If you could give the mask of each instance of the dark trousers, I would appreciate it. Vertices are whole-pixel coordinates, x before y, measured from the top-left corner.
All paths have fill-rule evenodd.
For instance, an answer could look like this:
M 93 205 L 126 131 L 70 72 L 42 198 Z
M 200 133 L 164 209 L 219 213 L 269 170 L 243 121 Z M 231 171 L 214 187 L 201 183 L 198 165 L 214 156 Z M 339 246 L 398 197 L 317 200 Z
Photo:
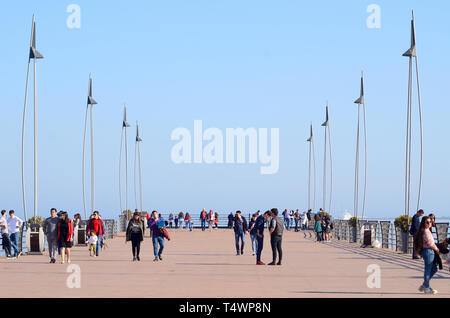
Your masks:
M 298 229 L 298 224 L 299 220 L 296 219 L 294 220 L 295 224 L 295 232 L 296 232 L 300 231 Z
M 140 253 L 141 235 L 140 233 L 131 233 L 131 234 L 132 250 L 133 257 L 139 257 Z
M 3 235 L 2 233 L 2 239 L 3 249 L 5 250 L 6 256 L 11 256 L 11 243 L 8 234 L 4 233 Z
M 175 228 L 178 228 L 178 220 L 176 217 L 175 222 Z
M 273 261 L 275 264 L 277 256 L 277 253 L 278 251 L 279 263 L 281 263 L 282 257 L 282 246 L 281 248 L 282 242 L 282 236 L 274 235 L 272 235 L 271 238 L 271 244 L 273 257 Z
M 317 241 L 322 241 L 322 232 L 316 232 L 317 236 Z
M 257 262 L 260 262 L 261 260 L 261 254 L 263 249 L 263 245 L 264 237 L 258 237 L 257 235 L 257 249 L 256 254 Z

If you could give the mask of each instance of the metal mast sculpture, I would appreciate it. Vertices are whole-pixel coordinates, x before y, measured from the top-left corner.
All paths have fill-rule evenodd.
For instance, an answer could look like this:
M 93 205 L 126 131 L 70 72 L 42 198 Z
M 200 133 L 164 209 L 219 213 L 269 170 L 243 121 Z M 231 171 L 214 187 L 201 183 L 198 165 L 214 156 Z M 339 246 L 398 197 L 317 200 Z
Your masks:
M 92 94 L 92 78 L 90 73 L 89 77 L 88 94 L 85 118 L 84 132 L 83 145 L 82 171 L 82 177 L 83 199 L 83 204 L 84 208 L 85 220 L 87 220 L 86 206 L 85 189 L 85 155 L 86 135 L 88 115 L 89 105 L 90 107 L 90 113 L 91 147 L 91 213 L 94 212 L 94 203 L 95 205 L 94 198 L 94 154 L 93 131 L 93 105 L 98 103 L 93 99 Z
M 315 154 L 314 146 L 313 129 L 312 124 L 311 122 L 310 129 L 310 136 L 307 140 L 308 143 L 309 141 L 309 161 L 308 182 L 308 210 L 312 209 L 311 208 L 311 163 L 313 163 L 314 183 L 314 190 L 312 210 L 315 211 L 316 195 L 316 175 Z
M 330 194 L 328 212 L 331 213 L 332 191 L 333 180 L 332 159 L 331 138 L 329 124 L 328 102 L 327 100 L 326 111 L 326 120 L 322 125 L 325 129 L 324 140 L 325 138 L 324 145 L 324 157 L 323 180 L 323 210 L 326 211 L 326 194 L 327 176 L 326 178 L 327 170 L 327 136 L 328 138 L 328 142 L 330 162 Z
M 414 12 L 412 12 L 411 29 L 411 47 L 402 55 L 409 58 L 409 67 L 408 90 L 407 120 L 406 139 L 406 146 L 405 191 L 405 212 L 409 218 L 410 210 L 411 186 L 411 163 L 412 141 L 412 115 L 413 81 L 413 58 L 415 58 L 418 104 L 419 117 L 420 135 L 420 162 L 419 181 L 417 205 L 417 211 L 420 207 L 420 203 L 422 182 L 423 160 L 423 136 L 422 117 L 421 98 L 420 91 L 419 72 L 417 52 L 416 46 Z
M 140 148 L 140 144 L 142 140 L 139 135 L 138 122 L 136 122 L 136 137 L 135 150 L 134 171 L 134 186 L 135 196 L 136 210 L 138 206 L 137 198 L 136 181 L 136 155 L 138 158 L 139 180 L 140 205 L 140 212 L 144 211 L 143 210 L 142 197 L 142 178 L 141 161 Z
M 26 109 L 27 103 L 28 87 L 30 67 L 30 62 L 32 58 L 34 62 L 34 216 L 36 221 L 37 211 L 37 144 L 37 109 L 36 82 L 36 60 L 44 58 L 42 54 L 36 50 L 36 36 L 35 17 L 33 14 L 32 24 L 29 55 L 27 72 L 25 94 L 22 128 L 22 154 L 21 158 L 22 174 L 22 191 L 23 203 L 25 222 L 27 221 L 26 204 L 25 180 L 24 165 L 24 147 L 25 129 Z
M 128 156 L 127 135 L 127 127 L 130 127 L 130 125 L 127 121 L 126 116 L 126 105 L 124 105 L 124 109 L 122 127 L 121 138 L 120 149 L 119 170 L 119 185 L 120 205 L 120 209 L 121 213 L 123 212 L 122 205 L 122 197 L 121 176 L 121 168 L 122 152 L 122 148 L 124 132 L 125 132 L 125 164 L 126 186 L 126 210 L 128 214 Z
M 366 115 L 365 108 L 364 87 L 364 83 L 363 72 L 361 75 L 361 80 L 360 97 L 353 103 L 358 104 L 357 136 L 356 141 L 356 148 L 355 171 L 354 199 L 354 216 L 358 218 L 359 200 L 359 160 L 360 138 L 360 120 L 361 104 L 363 107 L 363 115 L 364 137 L 364 157 L 365 161 L 364 166 L 364 185 L 362 207 L 362 218 L 364 218 L 365 212 L 366 189 L 367 179 L 367 149 L 366 126 Z

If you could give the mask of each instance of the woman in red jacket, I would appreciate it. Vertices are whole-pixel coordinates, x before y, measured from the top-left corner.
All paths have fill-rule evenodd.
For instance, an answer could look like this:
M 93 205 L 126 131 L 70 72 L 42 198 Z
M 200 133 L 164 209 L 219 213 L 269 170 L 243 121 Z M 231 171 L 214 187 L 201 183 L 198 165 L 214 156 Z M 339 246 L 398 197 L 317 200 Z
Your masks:
M 67 261 L 70 265 L 71 261 L 70 256 L 70 249 L 73 244 L 73 223 L 71 219 L 69 219 L 67 212 L 62 212 L 60 220 L 58 224 L 58 232 L 57 239 L 58 245 L 61 249 L 61 264 L 65 264 L 65 254 L 67 254 Z

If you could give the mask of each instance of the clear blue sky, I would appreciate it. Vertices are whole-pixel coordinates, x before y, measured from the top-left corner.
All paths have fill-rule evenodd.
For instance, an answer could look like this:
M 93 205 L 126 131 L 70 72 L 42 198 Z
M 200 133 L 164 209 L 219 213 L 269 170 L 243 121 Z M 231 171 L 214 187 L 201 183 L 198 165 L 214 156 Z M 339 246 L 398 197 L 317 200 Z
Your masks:
M 307 208 L 308 122 L 313 121 L 316 136 L 317 178 L 317 202 L 321 202 L 321 178 L 323 130 L 319 126 L 323 122 L 325 101 L 329 99 L 335 175 L 332 213 L 339 217 L 345 209 L 352 211 L 353 203 L 354 155 L 357 107 L 353 102 L 359 95 L 359 80 L 361 69 L 365 71 L 369 160 L 367 214 L 374 217 L 397 216 L 403 212 L 405 122 L 406 118 L 408 60 L 400 55 L 409 48 L 411 8 L 415 10 L 419 59 L 421 74 L 425 148 L 422 208 L 438 215 L 448 215 L 450 179 L 448 136 L 449 98 L 450 2 L 446 1 L 299 1 L 237 0 L 110 1 L 63 0 L 59 1 L 3 1 L 0 5 L 1 50 L 0 147 L 2 154 L 0 193 L 0 208 L 15 209 L 22 215 L 20 164 L 21 125 L 29 40 L 32 13 L 36 14 L 37 30 L 37 48 L 46 58 L 38 61 L 39 157 L 39 215 L 47 215 L 50 207 L 66 210 L 71 214 L 82 211 L 81 172 L 82 137 L 88 75 L 92 71 L 94 82 L 94 97 L 99 103 L 94 109 L 96 154 L 96 207 L 106 218 L 119 215 L 118 164 L 123 102 L 127 102 L 129 122 L 140 121 L 143 141 L 144 206 L 146 210 L 199 212 L 203 207 L 214 209 L 224 215 L 239 208 L 246 213 L 273 207 L 295 209 Z M 172 130 L 178 127 L 192 128 L 195 119 L 203 120 L 204 127 L 231 128 L 239 127 L 280 128 L 280 169 L 276 175 L 260 175 L 259 164 L 174 165 L 170 158 Z M 27 176 L 28 210 L 32 213 L 32 111 L 27 116 Z M 81 29 L 68 29 L 66 7 L 72 2 L 81 6 Z M 381 6 L 381 29 L 368 29 L 366 7 L 373 3 Z M 417 160 L 413 167 L 413 193 L 417 192 Z M 130 158 L 134 154 L 133 127 L 130 131 Z M 134 209 L 134 195 L 130 184 L 130 207 Z M 418 159 L 418 143 L 414 143 L 414 156 Z

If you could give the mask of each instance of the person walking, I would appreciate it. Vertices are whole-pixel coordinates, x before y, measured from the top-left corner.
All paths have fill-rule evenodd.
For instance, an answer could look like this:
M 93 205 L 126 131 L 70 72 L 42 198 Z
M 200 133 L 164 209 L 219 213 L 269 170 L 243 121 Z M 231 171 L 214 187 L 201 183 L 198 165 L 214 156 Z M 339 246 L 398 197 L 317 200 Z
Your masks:
M 256 219 L 255 224 L 257 239 L 256 263 L 256 265 L 266 265 L 261 261 L 261 256 L 263 248 L 264 236 L 264 232 L 265 222 L 267 222 L 271 215 L 270 211 L 266 211 L 263 215 L 259 215 Z
M 214 224 L 216 229 L 218 228 L 219 218 L 219 214 L 220 213 L 216 212 L 214 214 Z
M 236 247 L 236 255 L 243 255 L 244 251 L 245 241 L 245 234 L 248 234 L 248 225 L 246 219 L 241 215 L 241 211 L 236 211 L 236 214 L 234 222 L 235 243 Z M 241 240 L 241 245 L 240 247 L 239 240 Z
M 10 210 L 9 213 L 9 217 L 7 220 L 10 236 L 9 236 L 11 244 L 14 250 L 14 257 L 18 258 L 19 257 L 20 257 L 22 253 L 19 249 L 19 245 L 18 240 L 19 240 L 20 232 L 23 222 L 19 217 L 15 216 L 15 214 L 14 210 Z
M 49 250 L 50 263 L 56 263 L 56 253 L 58 249 L 58 235 L 59 219 L 57 216 L 57 210 L 53 207 L 50 211 L 50 217 L 46 218 L 43 227 L 43 232 L 47 239 L 48 250 Z
M 176 228 L 178 228 L 179 220 L 179 215 L 175 215 L 174 219 L 175 227 Z
M 65 255 L 67 255 L 67 263 L 71 264 L 71 255 L 70 250 L 73 244 L 73 223 L 71 219 L 69 219 L 67 212 L 63 212 L 59 221 L 57 238 L 58 244 L 61 249 L 61 264 L 65 264 Z
M 294 214 L 294 220 L 295 228 L 295 232 L 298 232 L 299 231 L 299 227 L 298 225 L 301 220 L 301 218 L 298 208 Z
M 173 222 L 174 218 L 172 213 L 169 214 L 168 223 L 168 225 L 171 229 L 173 225 Z M 147 221 L 148 223 L 148 220 Z
M 132 219 L 129 221 L 126 232 L 126 242 L 131 241 L 132 243 L 132 249 L 133 261 L 140 261 L 140 247 L 141 243 L 144 239 L 145 229 L 144 221 L 141 218 L 138 212 L 135 212 Z
M 159 216 L 157 211 L 153 211 L 149 220 L 148 223 L 149 228 L 151 228 L 152 232 L 152 240 L 154 252 L 155 257 L 153 261 L 155 262 L 158 261 L 158 257 L 162 262 L 162 253 L 164 249 L 164 237 L 160 229 L 165 225 L 164 220 L 163 218 Z M 158 248 L 158 244 L 159 246 L 159 251 Z
M 192 222 L 191 218 L 192 219 L 189 213 L 187 212 L 185 215 L 185 219 L 184 219 L 186 227 L 187 230 L 189 227 L 189 231 L 192 231 Z
M 430 281 L 434 275 L 437 271 L 437 266 L 434 261 L 435 254 L 439 255 L 440 252 L 434 241 L 433 235 L 430 230 L 432 225 L 432 221 L 430 217 L 425 216 L 422 219 L 419 227 L 414 238 L 414 247 L 418 255 L 421 255 L 424 261 L 424 280 L 423 284 L 419 287 L 419 291 L 423 292 L 426 294 L 437 294 L 437 290 L 430 287 Z
M 253 214 L 248 226 L 249 226 L 249 229 L 252 246 L 252 255 L 253 257 L 256 253 L 257 249 L 257 233 L 256 235 L 257 230 L 255 226 L 256 225 L 256 221 L 257 217 L 256 214 L 257 213 Z
M 320 219 L 319 215 L 316 214 L 315 217 L 315 225 L 314 229 L 316 233 L 317 241 L 322 241 L 322 223 Z
M 272 219 L 269 226 L 269 231 L 271 235 L 271 243 L 273 258 L 272 262 L 267 265 L 281 265 L 282 259 L 282 246 L 283 226 L 283 222 L 278 216 L 278 208 L 272 208 L 271 213 Z M 278 261 L 276 264 L 277 253 L 278 251 Z
M 409 232 L 413 237 L 414 237 L 418 230 L 420 226 L 420 218 L 424 215 L 424 211 L 421 209 L 420 208 L 412 218 L 411 225 Z M 412 259 L 420 259 L 420 258 L 416 253 L 415 249 L 413 247 L 413 252 Z
M 89 237 L 87 241 L 89 250 L 89 255 L 92 257 L 96 257 L 96 247 L 98 240 L 96 233 L 92 230 L 90 234 L 89 232 Z
M 308 222 L 307 212 L 305 211 L 304 210 L 303 215 L 301 221 L 302 225 L 302 229 L 303 231 L 307 230 L 307 226 Z
M 206 226 L 207 214 L 205 209 L 203 208 L 202 212 L 200 214 L 201 225 L 202 231 L 205 231 Z
M 8 223 L 6 217 L 6 210 L 2 210 L 1 212 L 0 223 L 0 229 L 2 240 L 3 249 L 5 250 L 5 254 L 7 259 L 12 259 L 13 257 L 11 251 L 11 244 L 10 239 L 8 233 Z
M 184 213 L 182 212 L 180 212 L 178 216 L 179 218 L 179 226 L 182 230 L 184 227 Z
M 213 228 L 214 220 L 215 218 L 214 213 L 211 209 L 208 214 L 209 229 L 210 231 L 211 232 Z
M 228 216 L 228 227 L 229 229 L 233 228 L 233 224 L 234 220 L 233 212 L 230 212 Z
M 94 211 L 93 215 L 89 221 L 87 228 L 87 233 L 89 233 L 93 230 L 95 231 L 97 236 L 98 240 L 96 247 L 96 255 L 98 258 L 103 243 L 105 232 L 104 224 L 102 220 L 98 211 Z

